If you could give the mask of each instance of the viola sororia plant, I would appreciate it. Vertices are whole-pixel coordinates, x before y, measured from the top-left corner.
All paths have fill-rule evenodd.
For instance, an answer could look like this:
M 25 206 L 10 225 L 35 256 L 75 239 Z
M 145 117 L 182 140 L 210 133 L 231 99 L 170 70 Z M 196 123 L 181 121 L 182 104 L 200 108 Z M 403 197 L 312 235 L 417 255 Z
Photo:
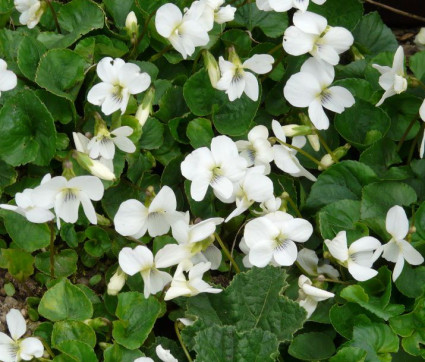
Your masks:
M 348 362 L 411 361 L 425 359 L 425 163 L 424 156 L 425 102 L 425 28 L 419 29 L 407 54 L 377 12 L 366 13 L 358 0 L 179 0 L 168 3 L 164 0 L 0 0 L 0 361 L 112 362 L 181 361 L 315 361 Z

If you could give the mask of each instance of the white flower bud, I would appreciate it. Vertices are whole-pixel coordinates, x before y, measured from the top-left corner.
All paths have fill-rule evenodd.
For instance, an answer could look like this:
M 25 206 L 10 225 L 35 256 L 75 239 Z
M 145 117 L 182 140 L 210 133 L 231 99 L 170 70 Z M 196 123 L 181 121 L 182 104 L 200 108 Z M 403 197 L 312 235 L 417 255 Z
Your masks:
M 307 135 L 307 138 L 310 144 L 314 151 L 318 152 L 320 149 L 320 142 L 319 137 L 315 134 L 311 134 L 313 135 Z
M 141 127 L 143 127 L 147 120 L 152 110 L 152 105 L 154 98 L 155 92 L 154 88 L 151 88 L 146 94 L 140 106 L 139 106 L 135 116 L 138 120 Z
M 214 57 L 210 52 L 206 51 L 203 52 L 204 63 L 207 69 L 211 84 L 213 88 L 216 88 L 217 83 L 219 80 L 221 76 L 219 67 L 217 62 Z
M 289 125 L 282 126 L 282 128 L 285 134 L 285 136 L 289 137 L 302 136 L 307 135 L 311 133 L 311 127 L 304 125 L 291 124 Z
M 422 27 L 419 32 L 416 36 L 414 41 L 417 46 L 419 50 L 425 50 L 425 27 Z
M 134 11 L 132 11 L 127 15 L 125 23 L 125 27 L 129 35 L 136 34 L 138 33 L 138 21 Z
M 320 161 L 320 162 L 322 165 L 317 168 L 321 171 L 326 169 L 332 165 L 334 164 L 334 160 L 333 160 L 331 155 L 329 154 L 325 154 L 327 155 L 324 155 Z
M 117 295 L 125 285 L 126 277 L 125 273 L 118 267 L 117 271 L 116 272 L 111 278 L 108 284 L 107 289 L 107 294 L 110 295 Z

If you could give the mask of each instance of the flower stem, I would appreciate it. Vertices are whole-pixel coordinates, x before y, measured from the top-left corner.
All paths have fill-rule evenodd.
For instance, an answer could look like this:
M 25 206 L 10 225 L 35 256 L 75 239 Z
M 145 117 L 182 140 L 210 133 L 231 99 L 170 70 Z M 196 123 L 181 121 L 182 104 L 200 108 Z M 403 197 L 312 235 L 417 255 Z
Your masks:
M 385 9 L 398 14 L 404 16 L 417 20 L 424 22 L 425 22 L 425 18 L 417 15 L 406 12 L 402 10 L 397 9 L 385 4 L 372 0 L 363 0 L 367 3 L 377 6 L 377 7 L 381 7 Z
M 52 222 L 49 222 L 50 234 L 50 275 L 53 280 L 55 277 L 54 257 L 55 249 L 54 250 L 55 232 L 54 227 Z
M 151 57 L 150 57 L 148 61 L 150 62 L 154 62 L 171 49 L 172 47 L 173 46 L 169 45 L 165 47 L 161 50 L 161 51 L 155 54 Z
M 405 140 L 416 121 L 416 117 L 418 116 L 415 116 L 409 124 L 402 136 L 397 146 L 397 152 L 399 152 Z
M 58 32 L 59 33 L 61 34 L 62 33 L 58 20 L 56 12 L 51 3 L 51 0 L 46 0 L 47 5 L 52 13 L 53 18 L 55 23 L 56 28 Z
M 282 145 L 295 150 L 301 154 L 309 159 L 320 167 L 324 169 L 327 167 L 323 166 L 321 162 L 314 157 L 309 154 L 305 151 L 297 147 L 282 141 L 276 138 L 275 138 L 277 141 L 278 142 Z
M 217 241 L 225 254 L 230 261 L 236 272 L 236 273 L 240 273 L 240 270 L 237 264 L 233 258 L 229 251 L 220 237 L 217 233 L 214 233 L 214 235 Z
M 418 142 L 419 138 L 423 133 L 425 127 L 425 123 L 422 123 L 420 130 L 416 136 L 413 142 L 409 151 L 408 160 L 407 159 L 407 164 L 410 164 L 411 160 L 413 156 L 414 151 Z
M 156 13 L 156 9 L 155 11 L 151 12 L 146 20 L 144 24 L 144 27 L 141 34 L 140 35 L 134 43 L 134 45 L 131 53 L 130 54 L 130 58 L 136 53 L 137 49 L 137 48 L 143 39 L 147 31 L 150 21 L 155 14 Z
M 284 197 L 289 203 L 296 213 L 299 218 L 302 218 L 302 215 L 298 208 L 296 204 L 289 194 L 290 193 L 285 192 L 285 196 Z
M 335 164 L 339 162 L 333 151 L 330 148 L 326 141 L 320 133 L 315 127 L 309 118 L 309 122 L 311 123 L 313 132 L 318 136 L 320 142 L 326 151 L 331 157 Z
M 48 344 L 44 339 L 45 338 L 39 338 L 39 339 L 43 345 L 45 349 L 52 359 L 53 357 L 54 359 L 55 355 L 54 353 Z
M 188 361 L 191 362 L 192 362 L 192 359 L 190 355 L 188 350 L 187 349 L 185 344 L 184 343 L 179 330 L 178 325 L 178 321 L 175 321 L 174 326 L 177 337 L 186 356 Z
M 271 54 L 270 55 L 277 51 L 277 50 L 282 49 L 282 43 L 281 43 L 279 44 L 278 44 L 269 51 L 268 52 L 267 54 Z

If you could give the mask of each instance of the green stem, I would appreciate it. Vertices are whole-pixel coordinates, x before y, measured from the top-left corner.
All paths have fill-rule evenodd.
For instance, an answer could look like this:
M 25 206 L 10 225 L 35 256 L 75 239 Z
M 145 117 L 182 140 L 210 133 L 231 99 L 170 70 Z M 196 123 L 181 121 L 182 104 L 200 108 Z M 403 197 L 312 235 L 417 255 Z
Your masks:
M 220 237 L 217 233 L 214 233 L 214 235 L 217 241 L 225 254 L 231 263 L 234 268 L 236 272 L 236 273 L 240 273 L 240 270 L 237 264 L 233 258 L 229 251 Z
M 317 279 L 316 277 L 316 280 L 321 281 L 329 282 L 334 283 L 346 285 L 350 285 L 351 283 L 343 281 L 337 280 L 327 278 L 323 278 Z
M 47 5 L 52 13 L 52 14 L 58 33 L 62 33 L 58 20 L 56 12 L 51 3 L 51 0 L 46 0 Z
M 175 331 L 178 339 L 184 352 L 186 356 L 188 361 L 191 362 L 192 362 L 192 359 L 190 355 L 188 350 L 187 349 L 185 344 L 184 343 L 179 330 L 178 326 L 178 322 L 177 320 L 174 324 Z
M 155 54 L 147 61 L 152 62 L 153 62 L 160 58 L 163 55 L 171 49 L 173 48 L 171 47 L 173 46 L 169 45 L 165 47 L 161 50 L 161 51 Z
M 420 130 L 416 136 L 413 142 L 409 151 L 408 160 L 407 159 L 407 164 L 410 164 L 414 152 L 420 136 L 423 135 L 424 130 L 425 126 L 425 123 L 422 123 Z
M 281 42 L 280 44 L 278 44 L 269 51 L 268 50 L 268 54 L 270 54 L 270 55 L 277 51 L 277 50 L 282 49 L 283 49 Z
M 409 124 L 402 136 L 397 146 L 397 152 L 399 152 L 405 140 L 416 121 L 417 120 L 416 117 L 418 116 L 415 116 Z
M 54 257 L 55 249 L 54 250 L 55 232 L 54 227 L 52 222 L 49 222 L 50 234 L 50 275 L 53 280 L 55 277 Z
M 303 218 L 301 213 L 298 208 L 296 204 L 293 200 L 289 194 L 289 193 L 286 192 L 285 198 L 289 203 L 293 209 L 294 209 L 296 213 L 299 218 Z
M 334 163 L 338 163 L 338 159 L 336 157 L 334 153 L 330 148 L 325 140 L 318 130 L 314 127 L 313 123 L 309 120 L 312 126 L 312 129 L 314 133 L 318 136 L 320 142 L 326 151 L 331 157 L 334 162 Z
M 143 39 L 147 31 L 150 21 L 155 14 L 156 13 L 156 9 L 155 11 L 151 12 L 145 22 L 144 27 L 141 34 L 140 35 L 134 43 L 134 46 L 132 51 L 130 54 L 130 58 L 134 55 L 137 50 L 137 48 Z
M 324 169 L 326 168 L 325 166 L 321 164 L 321 162 L 309 154 L 305 151 L 297 147 L 282 141 L 276 138 L 275 138 L 277 141 L 278 142 L 282 145 L 295 150 L 309 159 L 320 167 Z
M 54 352 L 52 350 L 45 340 L 43 339 L 45 338 L 39 338 L 39 339 L 43 345 L 46 351 L 47 351 L 51 358 L 54 358 L 55 356 Z

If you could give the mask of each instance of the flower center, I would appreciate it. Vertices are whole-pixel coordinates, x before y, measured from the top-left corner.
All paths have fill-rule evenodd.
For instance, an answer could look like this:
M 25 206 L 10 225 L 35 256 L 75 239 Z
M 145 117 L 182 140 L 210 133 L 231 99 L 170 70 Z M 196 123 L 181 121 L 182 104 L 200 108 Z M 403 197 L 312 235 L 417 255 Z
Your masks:
M 119 85 L 115 85 L 113 90 L 112 93 L 112 98 L 117 102 L 121 102 L 123 99 L 123 93 L 124 87 L 118 84 Z
M 68 202 L 73 201 L 77 199 L 77 195 L 79 190 L 75 188 L 64 188 L 63 190 L 62 188 L 62 193 L 64 193 L 65 194 L 64 199 L 65 202 Z

